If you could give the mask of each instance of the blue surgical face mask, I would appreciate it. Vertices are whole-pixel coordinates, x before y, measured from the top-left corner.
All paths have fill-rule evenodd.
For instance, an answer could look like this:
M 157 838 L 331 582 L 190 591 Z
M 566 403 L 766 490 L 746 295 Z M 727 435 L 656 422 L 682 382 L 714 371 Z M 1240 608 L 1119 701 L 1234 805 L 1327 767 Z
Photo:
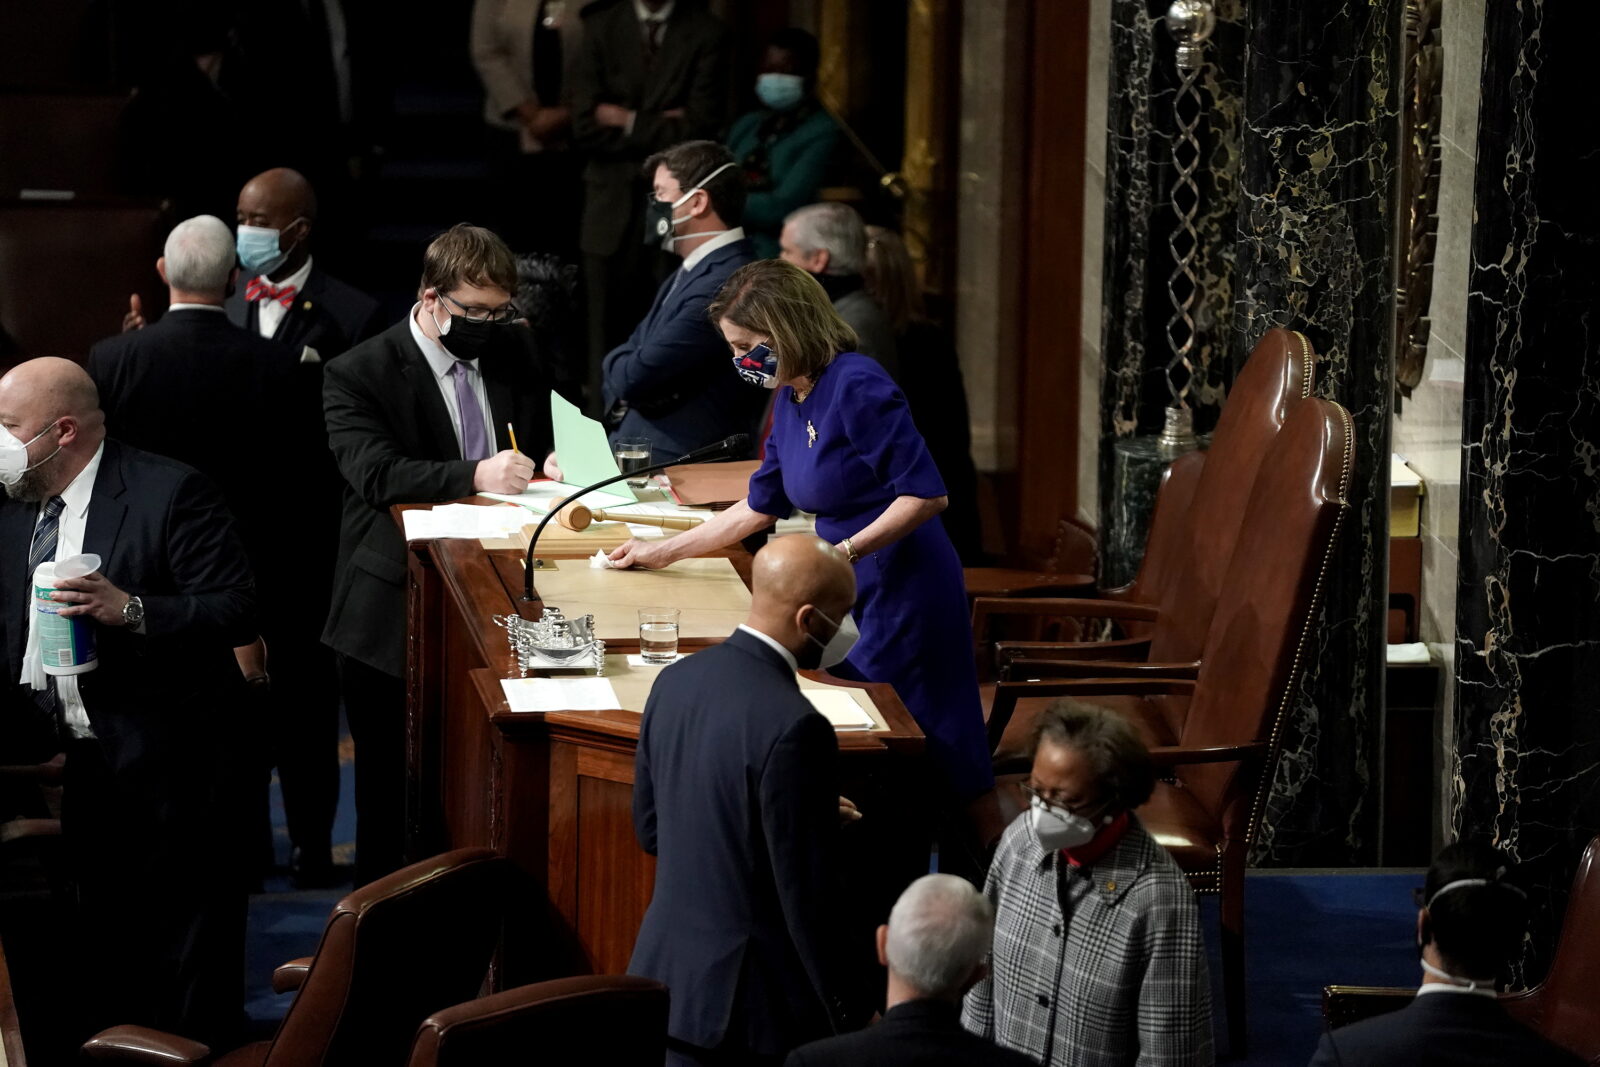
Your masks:
M 269 275 L 284 263 L 293 249 L 293 244 L 288 250 L 281 249 L 281 230 L 240 224 L 237 228 L 237 250 L 239 261 L 244 270 L 252 275 Z
M 774 110 L 784 111 L 795 108 L 805 97 L 804 79 L 799 75 L 780 73 L 763 73 L 758 76 L 756 83 L 756 95 L 763 105 Z
M 734 365 L 740 377 L 746 381 L 768 390 L 775 389 L 778 383 L 778 359 L 765 342 L 756 345 L 743 356 L 736 355 L 732 357 Z

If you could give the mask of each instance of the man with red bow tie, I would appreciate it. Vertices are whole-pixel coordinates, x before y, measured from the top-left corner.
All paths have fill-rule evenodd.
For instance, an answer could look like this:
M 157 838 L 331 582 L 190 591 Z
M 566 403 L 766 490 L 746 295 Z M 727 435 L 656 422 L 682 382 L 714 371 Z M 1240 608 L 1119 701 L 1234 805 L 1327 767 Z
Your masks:
M 273 862 L 266 794 L 273 764 L 279 766 L 291 843 L 290 870 L 302 887 L 329 883 L 336 875 L 331 860 L 331 832 L 338 792 L 337 692 L 331 653 L 319 641 L 333 569 L 333 538 L 314 534 L 335 529 L 338 496 L 330 488 L 336 476 L 322 426 L 320 403 L 321 364 L 307 359 L 306 348 L 271 340 L 229 321 L 223 305 L 240 281 L 233 231 L 214 216 L 198 216 L 175 227 L 156 266 L 170 292 L 169 310 L 155 323 L 102 340 L 91 349 L 87 365 L 119 440 L 182 461 L 215 480 L 237 519 L 256 577 L 263 642 L 239 649 L 241 669 L 254 686 L 259 717 L 253 752 L 262 758 L 238 778 L 252 812 L 253 868 L 258 875 Z M 283 551 L 292 538 L 296 551 Z

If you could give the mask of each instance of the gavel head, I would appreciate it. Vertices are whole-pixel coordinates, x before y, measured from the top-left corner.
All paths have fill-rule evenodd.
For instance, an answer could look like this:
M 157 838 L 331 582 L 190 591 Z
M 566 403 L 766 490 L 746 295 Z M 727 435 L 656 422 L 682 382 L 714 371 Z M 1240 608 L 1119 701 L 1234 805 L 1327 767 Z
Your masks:
M 591 525 L 593 518 L 591 509 L 579 502 L 573 502 L 560 510 L 557 514 L 556 520 L 562 527 L 574 531 L 582 531 Z

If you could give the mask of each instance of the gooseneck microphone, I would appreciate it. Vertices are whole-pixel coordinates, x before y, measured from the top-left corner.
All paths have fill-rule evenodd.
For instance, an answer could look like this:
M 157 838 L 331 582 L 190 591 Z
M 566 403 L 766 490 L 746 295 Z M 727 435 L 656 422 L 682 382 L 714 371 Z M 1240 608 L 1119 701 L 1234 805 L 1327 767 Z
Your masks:
M 749 434 L 734 434 L 718 442 L 703 447 L 670 461 L 649 466 L 607 478 L 578 490 L 550 508 L 537 527 L 526 552 L 524 601 L 534 601 L 535 571 L 540 564 L 535 557 L 536 545 L 544 530 L 563 508 L 593 491 L 626 479 L 659 472 L 669 467 L 724 458 L 744 452 L 749 446 L 750 438 Z

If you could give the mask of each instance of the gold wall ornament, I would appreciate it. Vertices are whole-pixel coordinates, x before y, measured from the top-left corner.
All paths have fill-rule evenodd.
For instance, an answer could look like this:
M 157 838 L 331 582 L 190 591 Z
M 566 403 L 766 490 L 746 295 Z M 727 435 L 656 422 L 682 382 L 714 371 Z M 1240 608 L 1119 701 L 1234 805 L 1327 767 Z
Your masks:
M 1428 311 L 1432 292 L 1440 176 L 1439 143 L 1441 120 L 1443 49 L 1440 21 L 1442 0 L 1406 0 L 1403 37 L 1405 86 L 1402 101 L 1402 148 L 1398 178 L 1401 240 L 1395 317 L 1397 413 L 1400 398 L 1408 397 L 1421 382 L 1431 327 Z

